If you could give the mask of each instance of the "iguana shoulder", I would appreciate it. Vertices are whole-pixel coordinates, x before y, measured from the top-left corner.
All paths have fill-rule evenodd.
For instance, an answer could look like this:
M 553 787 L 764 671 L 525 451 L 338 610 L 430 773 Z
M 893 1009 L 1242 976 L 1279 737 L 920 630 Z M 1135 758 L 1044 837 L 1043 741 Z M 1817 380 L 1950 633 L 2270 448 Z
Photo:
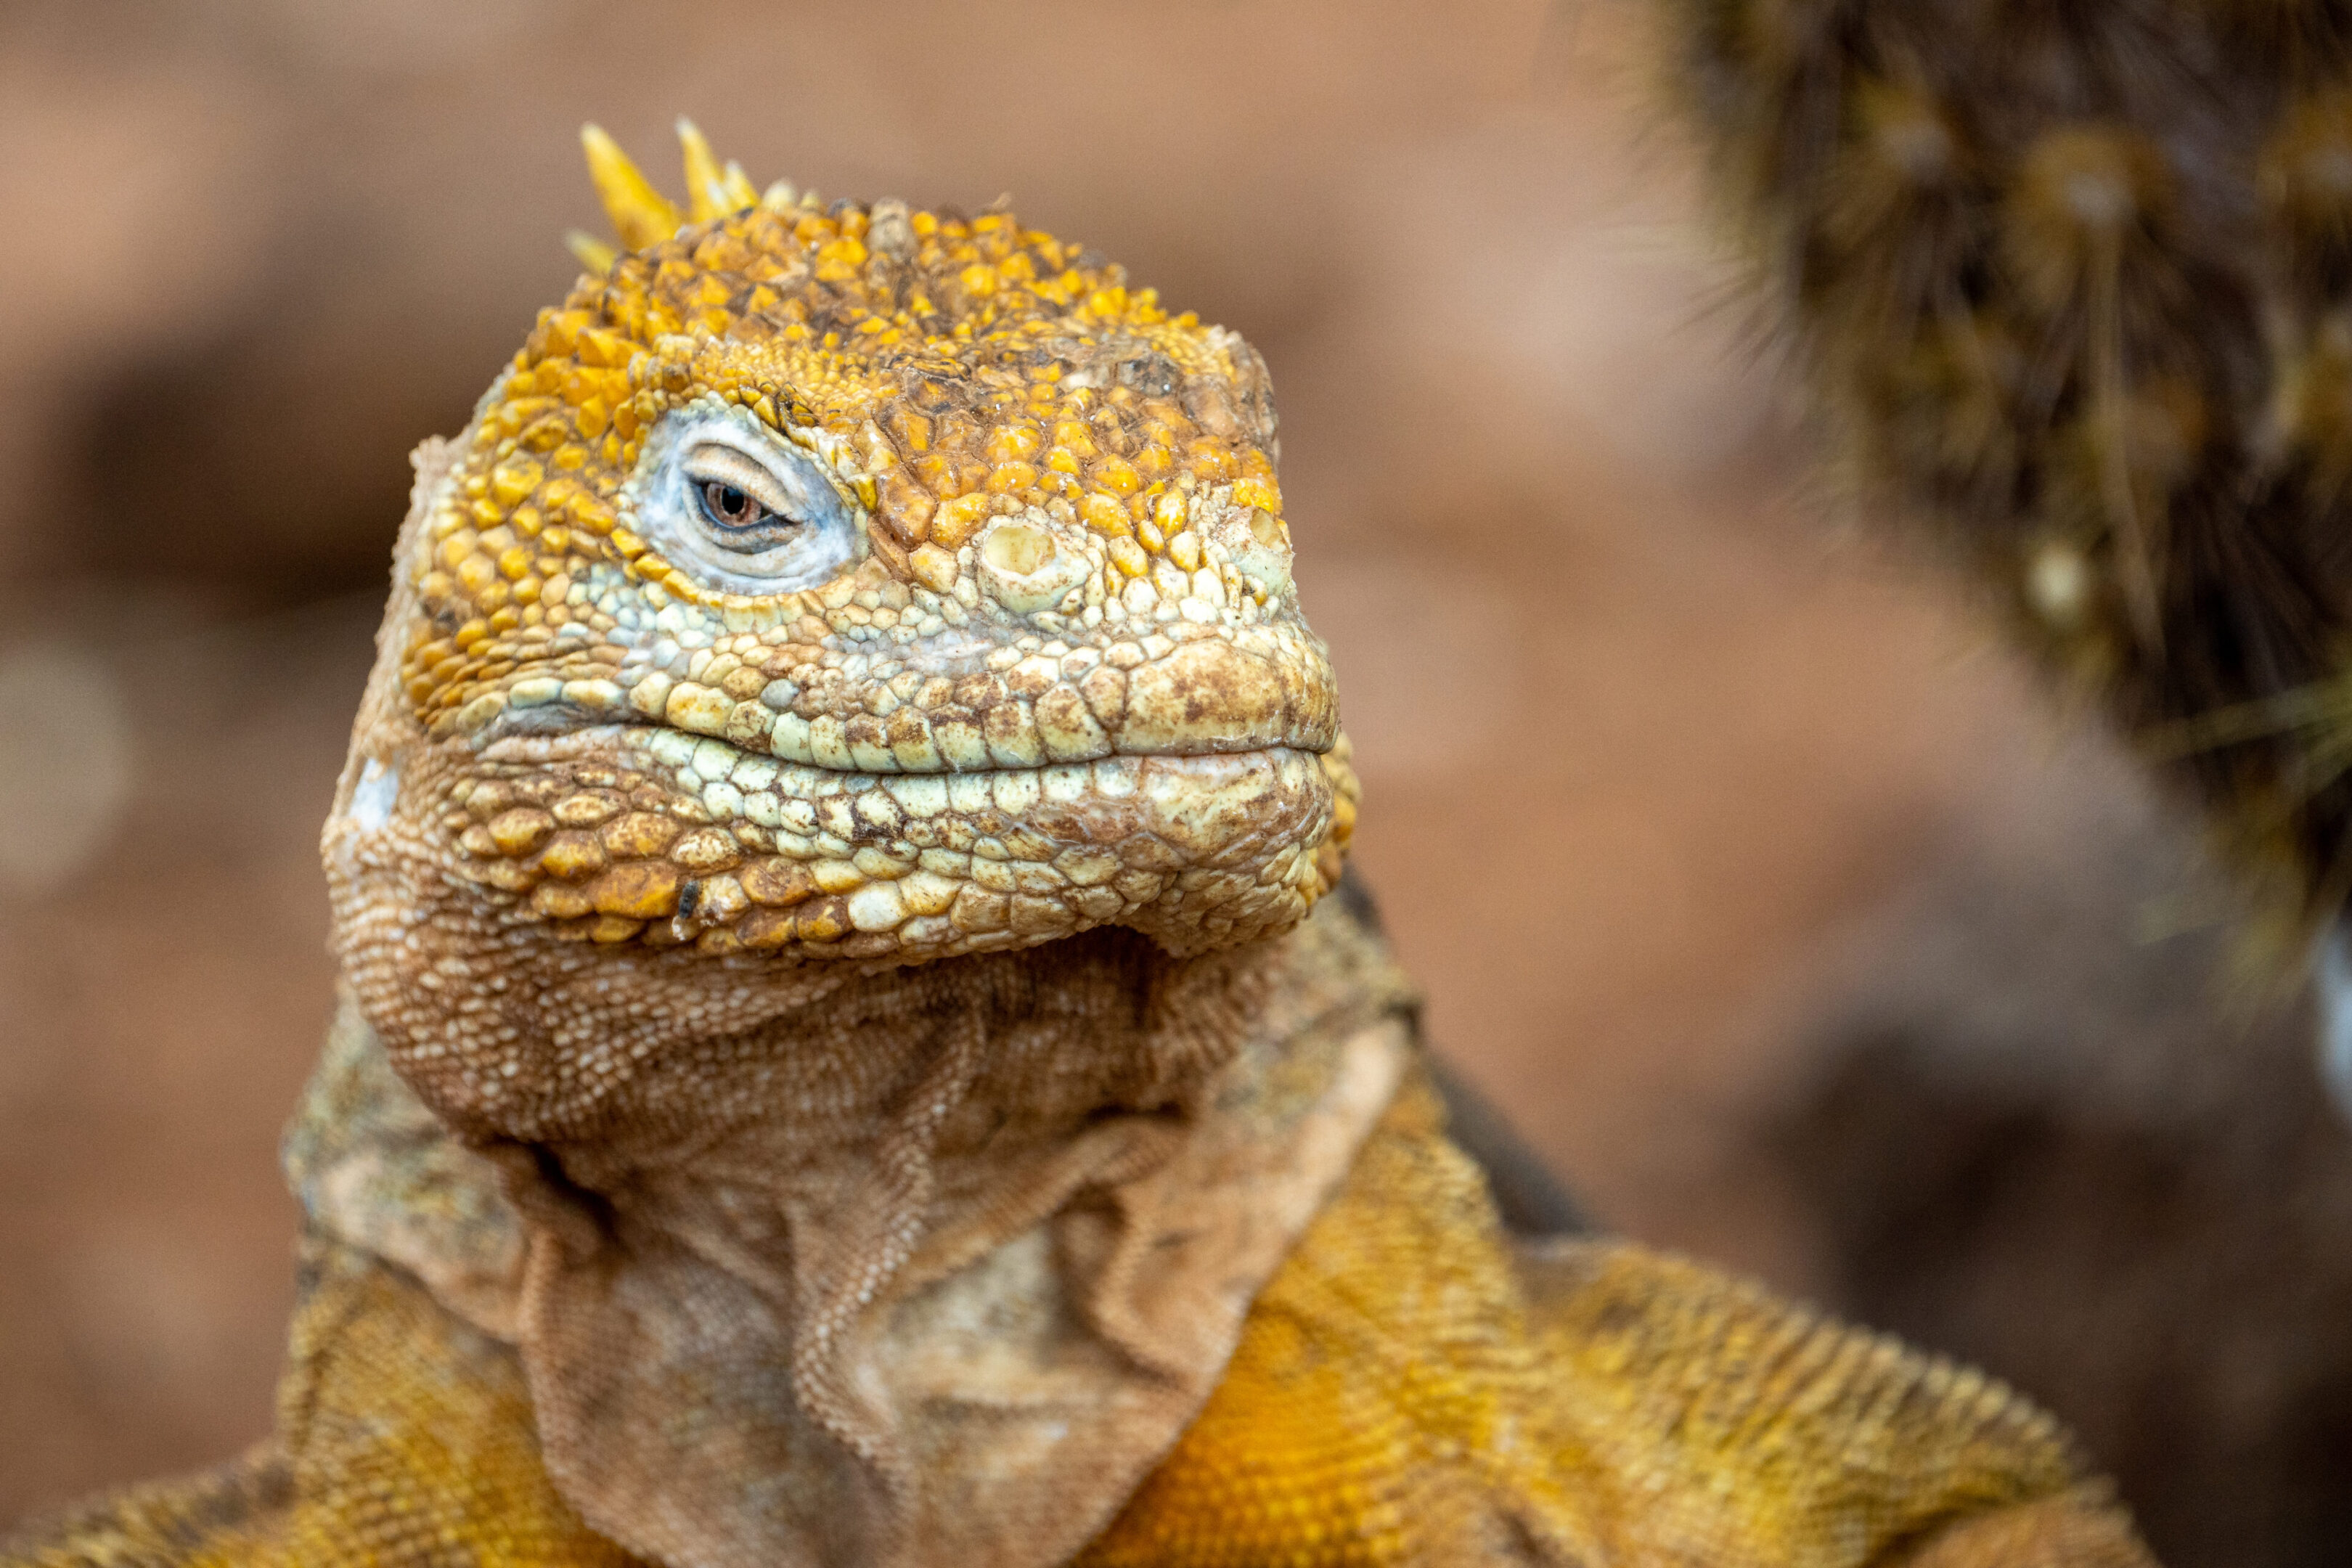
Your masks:
M 1991 1380 L 1800 1310 L 1746 1282 L 1621 1241 L 1580 1237 L 1516 1246 L 1498 1226 L 1480 1173 L 1444 1136 L 1437 1097 L 1419 1080 L 1407 1086 L 1335 1200 L 1258 1300 L 1224 1383 L 1167 1460 L 1081 1562 L 1097 1568 L 1192 1568 L 1192 1564 L 1505 1562 L 1846 1568 L 1901 1563 L 1951 1568 L 2034 1563 L 2124 1568 L 2150 1561 L 2052 1418 Z

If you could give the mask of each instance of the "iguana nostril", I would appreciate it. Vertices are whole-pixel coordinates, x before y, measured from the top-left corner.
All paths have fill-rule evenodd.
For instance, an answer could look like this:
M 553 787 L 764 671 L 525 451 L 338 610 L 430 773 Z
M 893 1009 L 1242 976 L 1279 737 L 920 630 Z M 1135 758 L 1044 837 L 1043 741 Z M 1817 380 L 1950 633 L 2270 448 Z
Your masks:
M 1034 521 L 1010 518 L 996 524 L 981 540 L 979 551 L 980 577 L 990 596 L 1006 609 L 1021 616 L 1055 605 L 1088 575 L 1088 563 L 1083 556 L 1063 545 L 1049 530 Z
M 1026 576 L 1035 574 L 1053 562 L 1057 548 L 1050 536 L 1042 530 L 1024 522 L 1003 524 L 992 532 L 983 547 L 983 556 L 987 563 L 1007 576 Z
M 1252 508 L 1247 520 L 1249 542 L 1233 556 L 1234 567 L 1268 597 L 1277 597 L 1289 588 L 1292 581 L 1291 562 L 1286 529 L 1280 520 L 1263 508 Z

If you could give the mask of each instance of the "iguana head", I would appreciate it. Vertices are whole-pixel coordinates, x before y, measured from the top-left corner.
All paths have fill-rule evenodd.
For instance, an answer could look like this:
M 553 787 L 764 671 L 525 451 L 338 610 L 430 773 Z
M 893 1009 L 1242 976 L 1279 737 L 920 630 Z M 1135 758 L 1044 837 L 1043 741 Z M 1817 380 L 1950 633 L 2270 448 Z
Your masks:
M 682 217 L 598 131 L 587 132 L 591 166 L 627 250 L 576 243 L 592 268 L 561 307 L 544 311 L 457 441 L 422 459 L 416 505 L 399 544 L 378 668 L 325 843 L 346 961 L 392 965 L 411 994 L 445 949 L 675 950 L 734 964 L 885 966 L 1034 943 L 1109 923 L 1132 927 L 1181 954 L 1281 931 L 1333 881 L 1354 808 L 1326 652 L 1300 616 L 1275 466 L 1275 423 L 1263 362 L 1236 334 L 1167 310 L 1112 264 L 993 210 L 973 217 L 756 190 L 684 125 L 690 203 Z

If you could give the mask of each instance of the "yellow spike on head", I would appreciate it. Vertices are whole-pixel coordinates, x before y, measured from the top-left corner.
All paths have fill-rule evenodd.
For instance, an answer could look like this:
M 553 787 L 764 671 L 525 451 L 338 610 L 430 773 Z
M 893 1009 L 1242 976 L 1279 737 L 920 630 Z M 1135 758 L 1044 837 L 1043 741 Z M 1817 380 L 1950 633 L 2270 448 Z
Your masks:
M 673 237 L 682 223 L 677 207 L 647 181 L 630 159 L 605 132 L 593 122 L 583 125 L 581 134 L 592 180 L 625 248 L 640 250 Z
M 738 162 L 730 159 L 722 171 L 721 181 L 730 213 L 758 205 L 761 198 L 759 190 Z
M 682 149 L 684 174 L 688 204 L 688 222 L 703 223 L 734 211 L 719 163 L 707 138 L 688 117 L 680 116 L 674 126 Z
M 566 247 L 589 274 L 599 277 L 608 276 L 619 254 L 614 246 L 574 228 L 563 236 Z

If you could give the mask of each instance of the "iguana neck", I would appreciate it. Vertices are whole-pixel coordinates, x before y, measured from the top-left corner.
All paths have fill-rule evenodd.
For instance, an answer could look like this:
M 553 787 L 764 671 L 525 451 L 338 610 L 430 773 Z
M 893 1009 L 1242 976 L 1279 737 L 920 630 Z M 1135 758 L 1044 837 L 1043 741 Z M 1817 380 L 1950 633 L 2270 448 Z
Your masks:
M 680 991 L 663 1007 L 565 1010 L 575 989 L 545 965 L 514 964 L 499 1011 L 449 1012 L 564 1065 L 509 1094 L 461 1093 L 436 1108 L 420 1089 L 465 1090 L 427 1032 L 391 1037 L 357 987 L 288 1153 L 311 1225 L 414 1272 L 449 1309 L 516 1347 L 529 1376 L 539 1450 L 562 1494 L 593 1528 L 644 1558 L 682 1566 L 916 1561 L 915 1547 L 972 1568 L 1034 1568 L 1065 1559 L 1105 1523 L 1196 1413 L 1221 1375 L 1251 1301 L 1344 1173 L 1410 1059 L 1412 989 L 1348 900 L 1333 900 L 1287 936 L 1181 962 L 1132 935 L 1104 931 L 1015 952 L 804 984 L 701 960 L 709 1006 Z M 633 1020 L 661 1045 L 599 1054 Z
M 1178 960 L 1132 932 L 1106 929 L 1036 948 L 850 977 L 748 1029 L 687 1038 L 631 1069 L 559 1136 L 476 1135 L 479 1146 L 500 1162 L 517 1205 L 578 1257 L 682 1242 L 803 1312 L 845 1282 L 837 1264 L 893 1273 L 920 1237 L 994 1216 L 1047 1169 L 1064 1167 L 1088 1129 L 1135 1117 L 1180 1121 L 1209 1078 L 1233 1056 L 1274 963 L 1274 943 Z
M 551 1468 L 581 1502 L 674 1468 L 681 1450 L 648 1436 L 682 1418 L 708 1425 L 729 1473 L 792 1476 L 794 1490 L 836 1500 L 795 1510 L 804 1518 L 839 1521 L 831 1550 L 892 1561 L 930 1458 L 888 1384 L 907 1350 L 887 1339 L 898 1301 L 989 1257 L 1057 1215 L 1054 1245 L 1025 1267 L 1062 1279 L 1101 1280 L 1122 1243 L 1116 1192 L 1157 1169 L 1183 1144 L 1204 1091 L 1235 1055 L 1276 962 L 1275 943 L 1177 960 L 1132 932 L 1107 930 L 1028 950 L 851 977 L 747 1030 L 695 1037 L 634 1066 L 588 1120 L 554 1140 L 486 1142 L 531 1237 L 520 1301 L 521 1342 Z M 1076 1314 L 1109 1352 L 1157 1375 L 1160 1354 L 1086 1286 L 1056 1288 L 1055 1315 Z M 1041 1299 L 1034 1283 L 1013 1293 L 1030 1313 Z

